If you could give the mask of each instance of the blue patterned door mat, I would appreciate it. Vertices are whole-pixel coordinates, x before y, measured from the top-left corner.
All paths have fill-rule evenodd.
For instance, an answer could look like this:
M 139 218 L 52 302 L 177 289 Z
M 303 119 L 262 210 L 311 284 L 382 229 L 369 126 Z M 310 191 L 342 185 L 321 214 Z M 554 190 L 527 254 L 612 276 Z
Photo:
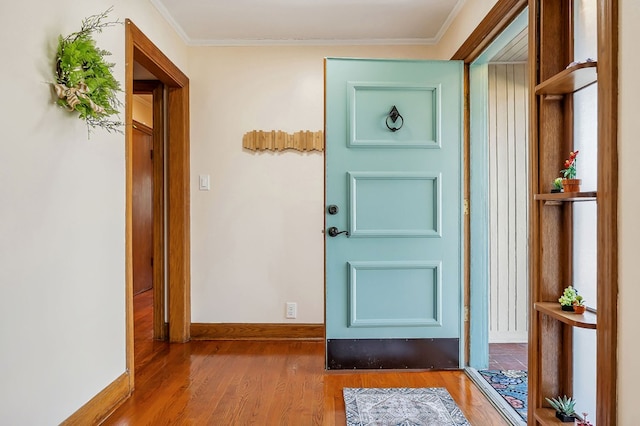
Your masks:
M 527 371 L 521 370 L 478 370 L 471 368 L 467 368 L 466 373 L 482 391 L 494 405 L 512 425 L 523 426 L 527 424 L 527 406 L 528 378 Z

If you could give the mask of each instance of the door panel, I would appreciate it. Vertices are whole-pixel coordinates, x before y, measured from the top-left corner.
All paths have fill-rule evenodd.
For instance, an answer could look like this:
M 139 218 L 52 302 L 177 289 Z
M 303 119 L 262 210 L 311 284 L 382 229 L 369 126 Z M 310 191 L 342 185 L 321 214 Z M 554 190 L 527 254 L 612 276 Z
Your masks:
M 362 236 L 380 237 L 423 236 L 440 236 L 440 210 L 441 204 L 439 186 L 440 176 L 422 173 L 392 172 L 347 172 L 349 179 L 349 191 L 350 235 L 355 237 Z
M 438 147 L 438 108 L 440 91 L 438 86 L 425 84 L 421 85 L 410 85 L 396 84 L 392 82 L 378 83 L 367 83 L 347 82 L 348 91 L 350 136 L 349 145 L 353 147 L 382 146 L 391 148 L 406 147 Z M 403 105 L 402 119 L 394 126 L 392 120 L 387 121 L 390 127 L 397 127 L 403 124 L 403 131 L 389 132 L 386 119 L 391 108 L 398 99 L 402 99 Z M 404 120 L 413 124 L 404 128 Z M 387 111 L 382 108 L 388 105 L 392 106 Z
M 134 122 L 133 130 L 132 165 L 133 169 L 132 174 L 133 195 L 132 210 L 132 244 L 133 266 L 133 291 L 134 295 L 152 288 L 153 284 L 153 266 L 152 262 L 153 254 L 153 163 L 151 155 L 153 144 L 152 130 L 141 123 Z
M 440 264 L 433 262 L 392 262 L 378 261 L 376 262 L 348 262 L 349 272 L 348 282 L 349 298 L 349 327 L 402 326 L 416 326 L 441 325 L 441 295 Z M 397 284 L 389 287 L 390 281 Z
M 399 61 L 340 59 L 326 59 L 326 204 L 338 206 L 337 213 L 327 209 L 326 227 L 335 227 L 334 236 L 326 235 L 326 314 L 327 368 L 424 368 L 460 368 L 460 350 L 462 290 L 461 269 L 461 204 L 462 194 L 461 165 L 462 63 L 449 61 Z M 394 106 L 400 115 L 394 119 L 390 114 Z

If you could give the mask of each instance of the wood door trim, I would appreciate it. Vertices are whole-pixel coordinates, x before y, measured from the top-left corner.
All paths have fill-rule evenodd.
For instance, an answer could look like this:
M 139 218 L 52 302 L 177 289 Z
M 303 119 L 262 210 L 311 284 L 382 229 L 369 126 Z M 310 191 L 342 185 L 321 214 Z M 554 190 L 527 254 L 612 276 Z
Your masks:
M 528 0 L 498 0 L 494 6 L 485 17 L 454 54 L 451 59 L 454 60 L 462 60 L 468 64 L 474 61 L 515 18 L 527 7 Z
M 130 374 L 130 389 L 134 388 L 134 344 L 133 321 L 132 270 L 132 216 L 131 212 L 132 196 L 132 163 L 131 159 L 132 129 L 133 71 L 134 61 L 140 63 L 168 88 L 167 95 L 167 114 L 168 118 L 166 143 L 169 156 L 166 158 L 167 196 L 172 202 L 167 204 L 166 213 L 168 230 L 166 248 L 168 261 L 167 289 L 170 296 L 168 306 L 169 328 L 169 340 L 173 342 L 184 342 L 190 339 L 190 210 L 189 199 L 190 195 L 189 136 L 189 80 L 135 25 L 131 20 L 127 19 L 125 23 L 125 106 L 126 210 L 125 252 L 126 290 L 126 367 Z
M 528 0 L 498 0 L 495 5 L 454 54 L 450 60 L 461 60 L 465 63 L 464 72 L 464 115 L 463 142 L 463 186 L 464 198 L 468 203 L 470 200 L 470 169 L 471 165 L 470 158 L 471 147 L 470 140 L 471 135 L 470 120 L 470 80 L 469 65 L 478 58 L 527 6 Z M 471 225 L 471 215 L 467 212 L 463 217 L 464 228 L 463 233 L 463 254 L 464 274 L 463 303 L 465 311 L 470 310 L 471 298 Z M 465 315 L 464 330 L 465 349 L 463 354 L 465 365 L 469 364 L 471 354 L 469 345 L 471 332 L 470 325 L 470 318 Z
M 153 337 L 157 340 L 166 340 L 168 335 L 168 324 L 165 320 L 166 311 L 165 306 L 165 237 L 166 233 L 165 220 L 165 193 L 164 170 L 165 147 L 164 138 L 164 86 L 161 81 L 135 80 L 133 84 L 133 94 L 152 94 L 152 106 L 153 128 L 152 126 L 153 148 L 153 255 L 154 260 L 153 267 Z
M 597 251 L 598 264 L 597 271 L 597 299 L 598 321 L 597 344 L 597 382 L 596 399 L 597 403 L 596 424 L 617 425 L 617 377 L 618 339 L 618 142 L 618 3 L 611 0 L 598 0 L 598 158 L 597 241 L 597 247 L 604 248 Z

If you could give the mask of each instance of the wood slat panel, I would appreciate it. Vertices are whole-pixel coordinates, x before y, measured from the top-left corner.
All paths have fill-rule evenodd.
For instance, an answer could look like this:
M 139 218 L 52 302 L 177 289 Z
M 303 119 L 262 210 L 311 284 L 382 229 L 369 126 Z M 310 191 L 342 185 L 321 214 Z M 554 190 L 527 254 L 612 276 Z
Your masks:
M 490 158 L 489 172 L 490 176 L 490 275 L 491 279 L 490 290 L 490 342 L 526 342 L 528 333 L 528 274 L 527 270 L 528 256 L 528 84 L 526 64 L 489 64 L 489 106 L 488 110 Z
M 324 131 L 313 132 L 309 131 L 300 131 L 292 134 L 281 131 L 262 131 L 254 130 L 243 135 L 243 148 L 253 151 L 263 151 L 267 150 L 274 151 L 283 151 L 289 149 L 301 151 L 324 151 Z

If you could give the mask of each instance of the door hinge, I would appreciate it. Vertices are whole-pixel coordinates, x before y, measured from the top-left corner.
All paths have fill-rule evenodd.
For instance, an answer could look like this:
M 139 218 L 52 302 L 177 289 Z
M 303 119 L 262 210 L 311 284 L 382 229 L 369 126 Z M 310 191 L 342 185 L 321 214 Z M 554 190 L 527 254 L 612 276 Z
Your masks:
M 151 149 L 150 152 L 150 159 L 153 160 L 153 149 Z
M 463 209 L 464 213 L 464 215 L 469 215 L 470 211 L 469 201 L 468 199 L 464 199 Z
M 150 261 L 152 268 L 154 263 L 153 257 L 151 257 Z

